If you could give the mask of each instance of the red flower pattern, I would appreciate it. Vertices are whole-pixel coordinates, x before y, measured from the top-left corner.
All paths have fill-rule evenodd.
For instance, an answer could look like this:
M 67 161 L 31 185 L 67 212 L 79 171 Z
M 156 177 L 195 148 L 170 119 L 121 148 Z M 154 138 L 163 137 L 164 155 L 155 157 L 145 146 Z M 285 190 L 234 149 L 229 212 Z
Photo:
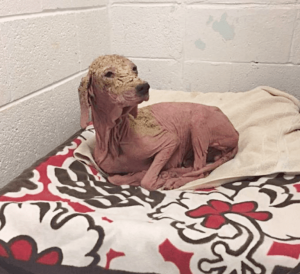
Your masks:
M 13 239 L 8 243 L 0 241 L 0 257 L 8 258 L 10 257 L 9 253 L 15 260 L 26 261 L 31 261 L 33 260 L 38 263 L 48 265 L 57 265 L 61 263 L 62 259 L 62 254 L 59 248 L 50 248 L 41 252 L 41 253 L 37 254 L 37 250 L 35 241 L 31 238 L 27 236 L 20 236 Z
M 227 213 L 235 213 L 253 219 L 261 221 L 267 221 L 272 217 L 271 213 L 267 212 L 259 211 L 255 211 L 257 208 L 257 202 L 246 202 L 234 204 L 232 205 L 229 203 L 217 200 L 210 200 L 207 205 L 203 205 L 195 209 L 186 212 L 186 215 L 192 218 L 199 218 L 204 217 L 203 225 L 208 228 L 218 229 L 228 222 L 224 215 Z

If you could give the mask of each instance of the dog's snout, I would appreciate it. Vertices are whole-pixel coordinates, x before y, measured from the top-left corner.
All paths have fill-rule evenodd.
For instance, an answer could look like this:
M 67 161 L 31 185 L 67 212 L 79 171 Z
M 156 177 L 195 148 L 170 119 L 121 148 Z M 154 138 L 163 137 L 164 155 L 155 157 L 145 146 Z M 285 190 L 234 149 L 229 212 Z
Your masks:
M 140 84 L 137 86 L 136 87 L 136 91 L 138 95 L 143 96 L 148 94 L 149 92 L 150 85 L 146 82 L 147 83 Z

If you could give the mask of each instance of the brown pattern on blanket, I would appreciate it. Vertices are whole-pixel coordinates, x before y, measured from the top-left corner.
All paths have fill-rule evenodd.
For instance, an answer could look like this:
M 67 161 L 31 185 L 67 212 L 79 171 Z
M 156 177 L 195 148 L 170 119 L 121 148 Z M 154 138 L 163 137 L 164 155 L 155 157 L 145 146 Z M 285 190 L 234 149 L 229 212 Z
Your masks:
M 251 273 L 267 274 L 284 273 L 299 273 L 300 269 L 300 175 L 290 176 L 281 173 L 263 177 L 254 177 L 247 180 L 230 183 L 217 188 L 194 191 L 148 191 L 140 187 L 126 186 L 115 186 L 104 181 L 94 168 L 75 160 L 72 153 L 84 139 L 79 131 L 75 136 L 24 172 L 0 191 L 0 274 L 67 273 L 151 273 L 174 274 L 209 273 L 218 274 Z

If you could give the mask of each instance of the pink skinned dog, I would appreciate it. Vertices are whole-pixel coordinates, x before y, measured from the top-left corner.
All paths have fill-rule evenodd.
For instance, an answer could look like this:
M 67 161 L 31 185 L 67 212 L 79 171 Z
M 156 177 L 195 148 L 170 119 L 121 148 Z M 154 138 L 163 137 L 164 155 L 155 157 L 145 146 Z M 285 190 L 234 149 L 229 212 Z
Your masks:
M 81 113 L 81 127 L 85 128 L 89 121 L 89 110 L 91 110 L 92 119 L 96 133 L 96 144 L 93 156 L 98 166 L 108 174 L 107 181 L 117 185 L 125 185 L 141 186 L 149 190 L 155 190 L 159 188 L 168 189 L 175 189 L 189 182 L 206 176 L 213 170 L 234 157 L 238 150 L 238 143 L 239 135 L 227 117 L 216 107 L 192 103 L 171 102 L 167 103 L 159 103 L 138 109 L 138 104 L 149 99 L 149 84 L 138 77 L 137 67 L 127 58 L 117 55 L 107 55 L 98 57 L 91 65 L 87 75 L 82 78 L 79 90 Z

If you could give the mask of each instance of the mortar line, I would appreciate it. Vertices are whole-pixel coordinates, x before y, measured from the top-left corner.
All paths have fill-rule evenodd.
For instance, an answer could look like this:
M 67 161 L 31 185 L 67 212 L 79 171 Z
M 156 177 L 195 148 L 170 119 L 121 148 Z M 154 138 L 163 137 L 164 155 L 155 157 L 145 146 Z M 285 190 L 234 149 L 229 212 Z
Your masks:
M 276 10 L 287 10 L 296 9 L 300 7 L 300 3 L 280 4 L 239 4 L 234 3 L 222 4 L 202 4 L 196 3 L 198 4 L 187 4 L 188 9 L 189 8 L 210 9 L 222 9 L 226 10 L 241 9 L 271 9 L 269 8 Z
M 247 64 L 264 65 L 270 65 L 287 66 L 300 66 L 300 64 L 295 63 L 291 62 L 280 63 L 266 62 L 262 62 L 244 61 L 230 61 L 232 62 L 226 61 L 214 61 L 196 60 L 185 60 L 186 63 L 200 63 L 217 65 L 228 64 Z
M 299 66 L 299 64 L 291 62 L 278 63 L 274 62 L 266 62 L 240 61 L 222 61 L 202 60 L 197 60 L 193 59 L 191 60 L 187 59 L 186 61 L 184 58 L 183 62 L 186 63 L 198 63 L 217 64 L 215 65 L 222 64 L 246 64 L 265 65 L 277 65 L 295 66 Z M 134 56 L 130 56 L 126 55 L 127 58 L 132 59 L 142 60 L 165 61 L 179 61 L 175 58 L 159 57 L 146 57 Z
M 82 74 L 86 74 L 88 71 L 88 69 L 86 69 L 71 75 L 42 88 L 28 94 L 27 94 L 22 97 L 15 100 L 4 105 L 0 106 L 0 112 L 5 110 L 13 106 L 26 101 L 30 99 L 40 95 L 44 93 L 54 89 L 64 84 L 65 84 L 74 79 Z
M 155 7 L 164 7 L 173 6 L 175 4 L 177 5 L 181 3 L 175 2 L 158 2 L 160 3 L 154 2 L 133 2 L 131 3 L 112 3 L 111 5 L 112 7 L 116 6 L 121 7 Z
M 0 16 L 0 22 L 5 22 L 17 20 L 34 18 L 38 18 L 56 15 L 71 14 L 83 12 L 93 11 L 98 10 L 102 10 L 106 8 L 106 6 L 99 6 L 95 7 L 71 8 L 66 9 L 46 10 L 44 10 L 40 12 L 28 13 L 24 13 L 15 15 L 10 15 Z
M 111 4 L 115 4 L 125 5 L 130 4 L 138 4 L 136 5 L 145 4 L 182 4 L 182 1 L 178 0 L 168 1 L 163 2 L 165 1 L 158 2 L 154 0 L 150 1 L 152 0 L 146 1 L 129 1 L 131 0 L 124 2 L 120 2 L 116 1 Z M 110 0 L 112 1 L 114 0 Z
M 215 9 L 224 8 L 272 8 L 290 9 L 292 8 L 299 7 L 299 2 L 295 2 L 297 3 L 284 3 L 286 4 L 281 3 L 275 4 L 277 3 L 247 3 L 249 4 L 243 3 L 210 3 L 187 3 L 187 6 L 190 7 L 212 8 L 217 8 Z
M 273 3 L 225 3 L 184 3 L 187 7 L 216 8 L 218 9 L 222 7 L 225 8 L 232 8 L 236 7 L 241 8 L 257 8 L 257 7 L 261 8 L 272 7 L 272 8 L 276 7 L 284 9 L 288 9 L 299 6 L 299 2 L 295 2 L 297 3 L 284 3 L 286 4 L 280 3 L 279 4 Z M 177 1 L 173 2 L 154 2 L 148 1 L 150 2 L 131 2 L 123 3 L 121 2 L 111 3 L 111 6 L 117 6 L 121 7 L 132 6 L 144 7 L 151 6 L 168 6 L 176 4 L 183 4 Z

